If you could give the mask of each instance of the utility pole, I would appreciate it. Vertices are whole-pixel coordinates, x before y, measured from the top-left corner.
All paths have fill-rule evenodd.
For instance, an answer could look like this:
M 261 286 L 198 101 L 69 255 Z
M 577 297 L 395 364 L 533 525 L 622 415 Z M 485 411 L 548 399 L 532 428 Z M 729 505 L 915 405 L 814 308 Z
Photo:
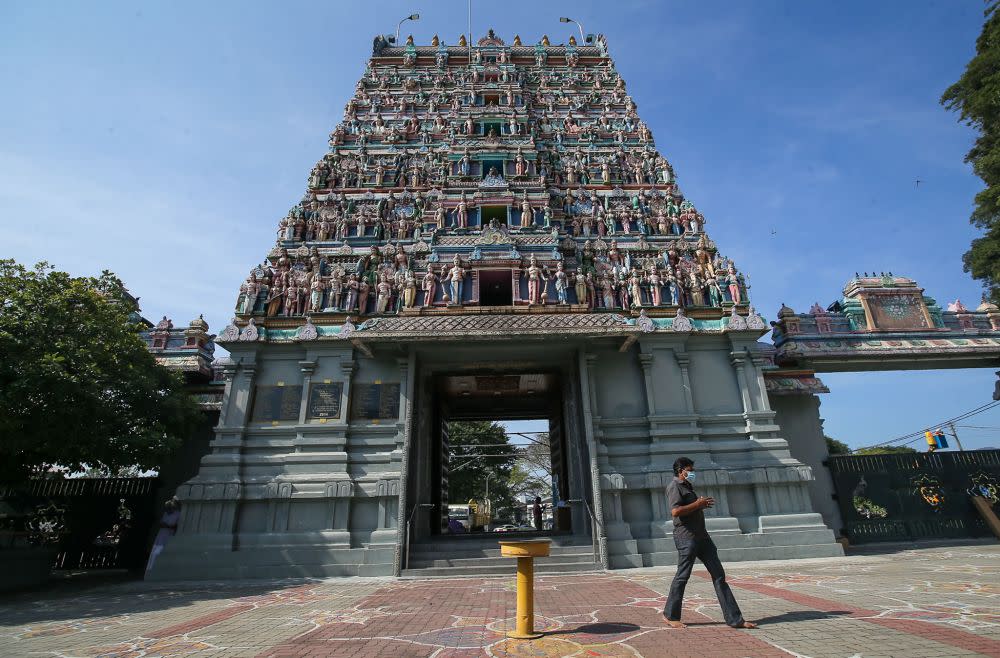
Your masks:
M 956 442 L 957 446 L 960 451 L 964 451 L 956 430 L 954 423 L 949 422 L 948 424 L 951 429 L 951 433 Z

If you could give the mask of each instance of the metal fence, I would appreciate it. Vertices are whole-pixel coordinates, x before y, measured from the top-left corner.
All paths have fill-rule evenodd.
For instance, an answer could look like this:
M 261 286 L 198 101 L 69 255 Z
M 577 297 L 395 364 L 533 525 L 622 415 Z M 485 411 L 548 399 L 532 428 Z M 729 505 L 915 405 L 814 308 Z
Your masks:
M 146 562 L 149 536 L 157 515 L 154 508 L 159 478 L 102 478 L 40 479 L 16 486 L 0 486 L 0 501 L 8 515 L 3 531 L 9 543 L 52 546 L 57 550 L 54 569 L 141 569 Z
M 1000 450 L 975 450 L 969 451 L 845 456 L 830 456 L 828 461 L 845 527 L 842 531 L 852 543 L 933 538 L 987 537 L 992 533 L 973 505 L 972 496 L 981 496 L 990 501 L 995 512 L 1000 512 Z

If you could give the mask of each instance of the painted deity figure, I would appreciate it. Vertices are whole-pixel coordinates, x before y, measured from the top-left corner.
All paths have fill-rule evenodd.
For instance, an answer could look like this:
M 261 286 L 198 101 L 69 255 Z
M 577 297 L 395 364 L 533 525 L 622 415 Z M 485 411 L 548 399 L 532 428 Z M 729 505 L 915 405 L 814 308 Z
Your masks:
M 326 286 L 321 276 L 315 276 L 310 285 L 310 303 L 309 307 L 311 312 L 320 312 L 323 306 L 324 294 Z
M 553 276 L 554 283 L 558 301 L 559 304 L 567 304 L 568 302 L 567 296 L 568 282 L 568 276 L 564 269 L 563 262 L 560 261 L 557 265 L 557 270 Z
M 596 292 L 596 284 L 594 278 L 593 273 L 589 272 L 586 275 L 586 296 L 588 309 L 592 311 L 595 309 L 597 297 Z
M 727 271 L 726 280 L 730 297 L 733 304 L 740 304 L 742 301 L 742 297 L 739 283 L 739 278 L 733 266 L 730 266 Z
M 529 200 L 526 192 L 525 191 L 521 205 L 521 218 L 520 222 L 522 227 L 534 227 L 534 211 Z
M 463 229 L 468 227 L 469 205 L 464 191 L 463 191 L 455 212 L 456 216 L 455 224 L 456 228 L 461 228 Z
M 434 215 L 435 219 L 436 228 L 440 230 L 445 227 L 446 219 L 446 211 L 442 203 L 437 208 Z
M 602 296 L 602 300 L 604 308 L 609 310 L 615 308 L 615 296 L 613 283 L 608 275 L 606 273 L 601 275 L 600 281 L 600 285 Z
M 657 270 L 654 266 L 650 266 L 646 279 L 650 289 L 651 297 L 652 306 L 660 306 L 662 302 L 662 280 Z
M 637 269 L 632 268 L 628 281 L 629 291 L 631 299 L 632 308 L 643 306 L 643 298 L 641 288 L 641 276 Z
M 689 274 L 689 282 L 688 291 L 692 306 L 704 306 L 705 304 L 704 294 L 702 282 L 698 274 L 695 270 L 691 270 Z
M 386 313 L 392 291 L 392 286 L 387 274 L 383 273 L 382 277 L 376 287 L 377 294 L 376 297 L 376 313 L 381 314 Z
M 527 162 L 523 155 L 521 149 L 519 148 L 514 162 L 515 172 L 515 176 L 523 176 L 527 174 Z
M 344 284 L 343 279 L 343 270 L 338 266 L 331 274 L 327 285 L 329 290 L 328 301 L 329 306 L 333 308 L 339 309 L 342 301 Z
M 363 315 L 367 314 L 368 300 L 370 295 L 371 287 L 367 279 L 363 279 L 359 282 L 358 291 L 358 310 L 359 314 Z
M 530 305 L 540 304 L 540 291 L 542 279 L 542 270 L 538 265 L 536 257 L 532 255 L 523 276 L 527 277 L 528 293 L 528 299 Z
M 717 307 L 721 306 L 723 295 L 722 291 L 718 284 L 717 279 L 713 276 L 709 276 L 706 280 L 706 285 L 708 292 L 710 306 Z
M 458 171 L 461 176 L 466 177 L 470 175 L 471 167 L 471 159 L 467 150 L 463 155 L 459 161 L 458 166 Z
M 574 280 L 574 286 L 578 304 L 587 303 L 588 297 L 588 293 L 587 280 L 585 275 L 581 270 L 577 270 Z
M 424 292 L 424 305 L 425 307 L 433 305 L 438 283 L 438 278 L 433 268 L 433 265 L 429 265 L 428 270 L 422 281 L 422 288 Z
M 402 303 L 405 308 L 413 308 L 416 302 L 417 284 L 412 270 L 407 270 L 402 283 Z
M 358 295 L 360 287 L 359 278 L 357 274 L 352 273 L 349 277 L 345 287 L 347 291 L 344 310 L 349 313 L 353 312 L 357 309 Z
M 460 257 L 456 254 L 453 261 L 453 265 L 447 276 L 447 280 L 450 281 L 451 295 L 451 303 L 455 305 L 461 305 L 463 299 L 464 281 L 466 274 L 465 269 L 462 267 Z

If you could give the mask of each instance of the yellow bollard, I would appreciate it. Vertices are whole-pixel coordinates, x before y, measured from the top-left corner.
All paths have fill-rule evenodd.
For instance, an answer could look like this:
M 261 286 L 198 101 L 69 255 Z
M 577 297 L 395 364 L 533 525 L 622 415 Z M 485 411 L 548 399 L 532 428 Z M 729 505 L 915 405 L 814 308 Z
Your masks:
M 508 631 L 507 636 L 514 639 L 539 639 L 543 634 L 534 632 L 533 587 L 533 558 L 549 556 L 551 540 L 545 539 L 537 540 L 511 541 L 500 541 L 501 555 L 505 557 L 517 557 L 516 606 L 516 627 L 514 631 Z

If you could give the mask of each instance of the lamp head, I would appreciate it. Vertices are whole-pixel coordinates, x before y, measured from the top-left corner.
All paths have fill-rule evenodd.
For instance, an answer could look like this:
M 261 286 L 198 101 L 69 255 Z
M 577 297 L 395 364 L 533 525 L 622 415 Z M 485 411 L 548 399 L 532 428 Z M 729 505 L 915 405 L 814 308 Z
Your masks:
M 559 20 L 562 23 L 567 23 L 571 22 L 571 19 L 567 17 L 560 17 Z
M 411 20 L 415 21 L 420 19 L 420 15 L 418 14 L 413 14 L 408 17 L 410 21 Z

